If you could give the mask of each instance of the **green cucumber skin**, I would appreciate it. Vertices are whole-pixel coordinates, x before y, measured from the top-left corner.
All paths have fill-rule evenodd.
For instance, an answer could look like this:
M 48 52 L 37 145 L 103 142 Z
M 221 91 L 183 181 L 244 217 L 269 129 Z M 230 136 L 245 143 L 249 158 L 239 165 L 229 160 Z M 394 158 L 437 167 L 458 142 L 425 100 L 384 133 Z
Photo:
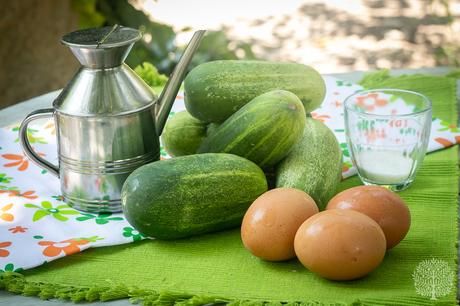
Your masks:
M 282 90 L 276 90 L 261 95 L 255 98 L 240 109 L 218 127 L 207 137 L 203 141 L 197 152 L 200 153 L 207 153 L 211 152 L 220 153 L 231 153 L 245 158 L 252 161 L 262 168 L 266 168 L 274 165 L 286 156 L 296 143 L 301 139 L 306 121 L 306 116 L 302 103 L 293 93 Z
M 168 120 L 161 136 L 162 142 L 166 151 L 169 155 L 174 157 L 195 154 L 197 150 L 207 133 L 207 124 L 193 117 L 186 111 L 182 111 L 177 113 Z
M 239 226 L 247 209 L 256 198 L 267 190 L 267 183 L 263 171 L 255 164 L 243 158 L 229 154 L 217 154 L 211 153 L 185 156 L 154 162 L 136 169 L 127 179 L 122 190 L 122 204 L 125 217 L 132 226 L 147 236 L 165 240 L 183 238 L 195 235 L 218 231 Z
M 335 195 L 338 185 L 341 181 L 342 161 L 342 152 L 336 138 L 331 130 L 323 123 L 308 117 L 304 134 L 302 138 L 285 159 L 276 166 L 276 187 L 287 187 L 296 188 L 304 191 L 314 199 L 320 210 L 324 209 L 330 199 Z
M 215 132 L 220 125 L 221 124 L 215 123 L 210 123 L 209 125 L 208 123 L 206 134 L 207 132 L 207 137 Z
M 320 105 L 324 98 L 326 91 L 325 84 L 320 74 L 311 67 L 296 63 L 241 60 L 222 60 L 205 63 L 193 68 L 184 80 L 185 95 L 185 105 L 190 114 L 203 121 L 220 123 L 224 121 L 244 105 L 256 97 L 266 92 L 279 89 L 290 91 L 297 95 L 304 105 L 306 113 L 310 113 Z

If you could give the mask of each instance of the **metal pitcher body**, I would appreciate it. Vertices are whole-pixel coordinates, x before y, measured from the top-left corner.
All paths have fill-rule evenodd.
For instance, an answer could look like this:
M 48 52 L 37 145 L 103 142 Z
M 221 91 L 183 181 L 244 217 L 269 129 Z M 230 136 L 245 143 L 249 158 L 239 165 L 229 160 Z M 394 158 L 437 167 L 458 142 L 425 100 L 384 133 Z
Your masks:
M 155 128 L 150 106 L 141 110 L 119 116 L 85 117 L 72 116 L 55 111 L 55 119 L 57 126 L 59 157 L 59 172 L 62 194 L 68 203 L 76 209 L 95 212 L 108 211 L 113 212 L 121 210 L 120 195 L 122 186 L 128 175 L 137 168 L 145 164 L 159 159 L 160 152 L 158 138 L 155 134 Z
M 116 67 L 100 69 L 81 68 L 72 81 L 54 102 L 54 113 L 57 130 L 59 165 L 59 172 L 62 194 L 69 204 L 78 209 L 88 211 L 121 211 L 120 194 L 123 183 L 129 174 L 137 168 L 145 164 L 159 159 L 160 149 L 153 110 L 157 97 L 127 65 L 123 64 Z
M 137 168 L 145 164 L 159 159 L 160 153 L 159 138 L 156 131 L 154 109 L 157 97 L 127 65 L 123 64 L 119 66 L 106 69 L 97 69 L 81 68 L 68 85 L 55 100 L 52 109 L 39 111 L 28 116 L 22 125 L 26 127 L 29 122 L 42 117 L 53 116 L 56 125 L 59 165 L 55 166 L 33 154 L 28 157 L 40 164 L 47 163 L 47 170 L 59 177 L 61 184 L 61 192 L 68 205 L 80 210 L 92 212 L 116 212 L 121 210 L 121 188 L 128 175 Z M 20 138 L 22 143 L 28 144 L 26 132 Z

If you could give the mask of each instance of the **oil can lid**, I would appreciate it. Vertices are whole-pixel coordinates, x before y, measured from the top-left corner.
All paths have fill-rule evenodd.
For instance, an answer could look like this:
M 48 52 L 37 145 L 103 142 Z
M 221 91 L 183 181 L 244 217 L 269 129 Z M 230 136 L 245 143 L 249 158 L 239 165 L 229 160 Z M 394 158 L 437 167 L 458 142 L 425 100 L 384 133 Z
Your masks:
M 86 29 L 75 31 L 62 36 L 61 43 L 69 47 L 72 52 L 83 66 L 91 68 L 109 68 L 118 66 L 122 64 L 126 58 L 134 43 L 142 37 L 140 31 L 132 28 L 116 25 L 106 27 Z
M 74 31 L 63 36 L 61 40 L 62 43 L 68 46 L 87 48 L 111 48 L 134 43 L 141 38 L 141 33 L 137 30 L 132 28 L 116 25 L 110 26 L 98 28 L 93 28 Z

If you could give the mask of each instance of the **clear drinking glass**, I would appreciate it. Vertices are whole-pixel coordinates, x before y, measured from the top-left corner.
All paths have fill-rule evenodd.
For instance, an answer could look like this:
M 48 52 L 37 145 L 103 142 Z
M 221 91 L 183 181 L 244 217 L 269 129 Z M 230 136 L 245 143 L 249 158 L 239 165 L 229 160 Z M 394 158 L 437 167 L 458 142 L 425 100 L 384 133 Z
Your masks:
M 415 92 L 396 89 L 376 89 L 357 92 L 347 98 L 344 103 L 345 111 L 345 121 L 347 141 L 352 160 L 357 169 L 359 177 L 365 185 L 378 185 L 386 187 L 394 191 L 399 191 L 405 189 L 412 183 L 425 155 L 429 139 L 432 117 L 431 101 L 423 95 Z

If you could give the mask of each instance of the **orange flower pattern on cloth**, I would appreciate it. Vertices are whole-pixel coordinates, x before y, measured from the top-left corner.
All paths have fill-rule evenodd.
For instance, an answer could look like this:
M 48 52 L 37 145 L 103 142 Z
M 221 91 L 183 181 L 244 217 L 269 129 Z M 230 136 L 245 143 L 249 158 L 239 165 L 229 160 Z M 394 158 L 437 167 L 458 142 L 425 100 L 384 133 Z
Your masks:
M 35 193 L 36 192 L 32 190 L 21 193 L 19 190 L 15 189 L 7 190 L 7 189 L 5 190 L 0 190 L 0 194 L 5 193 L 12 197 L 14 196 L 17 197 L 21 197 L 29 199 L 35 199 L 39 197 L 33 193 Z
M 337 100 L 335 101 L 334 101 L 332 105 L 333 105 L 337 108 L 341 108 L 343 107 L 343 103 L 341 101 Z
M 35 267 L 47 262 L 93 247 L 134 243 L 145 238 L 126 221 L 123 214 L 103 212 L 98 214 L 83 213 L 71 208 L 61 195 L 60 181 L 34 164 L 23 155 L 19 144 L 18 125 L 4 129 L 0 128 L 0 216 L 0 274 L 4 271 L 17 272 Z M 343 151 L 343 177 L 353 176 L 356 172 L 351 160 L 351 152 L 347 151 L 343 114 L 343 105 L 345 98 L 363 88 L 357 85 L 339 80 L 328 76 L 324 76 L 327 90 L 325 99 L 321 106 L 311 114 L 313 118 L 322 122 L 333 131 Z M 28 137 L 36 151 L 53 163 L 58 164 L 54 122 L 50 120 L 45 123 L 32 124 L 28 131 Z M 428 151 L 434 151 L 460 142 L 460 129 L 450 123 L 435 118 L 432 122 L 431 138 Z M 361 102 L 368 107 L 375 107 L 387 103 L 384 107 L 397 113 L 401 101 L 386 100 L 370 96 L 368 100 Z M 182 92 L 180 92 L 170 114 L 172 116 L 185 109 Z M 106 184 L 102 181 L 97 181 L 90 187 L 103 193 L 108 191 Z M 161 159 L 169 158 L 167 152 L 160 146 Z M 72 187 L 72 181 L 64 176 L 68 188 Z M 379 135 L 368 135 L 372 137 Z
M 6 248 L 12 245 L 12 242 L 0 242 L 0 257 L 7 257 L 11 254 L 10 253 L 9 251 L 4 248 Z
M 356 105 L 362 109 L 369 111 L 373 110 L 377 107 L 382 107 L 387 105 L 388 104 L 388 100 L 383 98 L 380 98 L 377 93 L 369 93 L 369 94 L 362 96 L 357 97 L 356 100 L 357 100 Z
M 25 233 L 28 229 L 28 228 L 20 226 L 16 226 L 12 228 L 10 228 L 7 230 L 14 234 L 19 233 Z
M 49 132 L 51 135 L 55 135 L 56 133 L 55 125 L 54 121 L 49 121 L 45 123 L 43 127 L 44 130 Z
M 35 191 L 31 190 L 28 191 L 26 191 L 23 193 L 19 192 L 15 195 L 18 197 L 22 197 L 28 199 L 35 199 L 39 197 L 33 193 L 35 193 Z
M 442 146 L 446 148 L 452 146 L 454 143 L 451 141 L 447 139 L 441 137 L 437 137 L 436 139 L 435 137 L 435 141 L 442 145 Z
M 440 144 L 445 148 L 447 148 L 456 144 L 460 143 L 460 135 L 454 137 L 454 140 L 450 140 L 442 137 L 438 137 L 434 138 L 435 141 Z
M 4 190 L 0 190 L 0 194 L 8 194 L 10 196 L 15 196 L 17 194 L 17 190 L 10 190 L 6 189 Z
M 16 154 L 3 154 L 2 157 L 8 160 L 11 160 L 12 162 L 7 163 L 2 166 L 7 167 L 13 167 L 18 166 L 18 168 L 16 168 L 20 171 L 24 171 L 28 168 L 29 164 L 29 162 L 27 158 L 25 156 Z
M 351 167 L 354 165 L 350 162 L 344 162 L 342 166 L 342 172 L 346 172 L 351 169 Z
M 17 165 L 17 170 L 20 171 L 24 171 L 28 169 L 29 165 L 29 161 L 26 156 L 25 156 L 21 154 L 2 154 L 1 156 L 5 159 L 11 161 L 3 165 L 5 167 L 16 167 Z M 42 153 L 38 153 L 39 156 L 44 156 L 46 155 Z
M 311 115 L 312 118 L 316 120 L 320 121 L 324 123 L 329 119 L 332 118 L 328 115 L 320 115 L 314 112 L 312 112 Z
M 40 241 L 38 244 L 42 246 L 46 246 L 43 251 L 43 255 L 50 257 L 54 257 L 59 255 L 63 253 L 68 256 L 75 253 L 80 252 L 80 246 L 90 243 L 88 240 L 80 239 L 69 239 L 62 241 L 58 242 L 48 241 Z
M 14 215 L 10 213 L 6 212 L 8 211 L 13 207 L 13 203 L 10 203 L 0 208 L 0 219 L 7 222 L 12 222 L 14 219 Z

